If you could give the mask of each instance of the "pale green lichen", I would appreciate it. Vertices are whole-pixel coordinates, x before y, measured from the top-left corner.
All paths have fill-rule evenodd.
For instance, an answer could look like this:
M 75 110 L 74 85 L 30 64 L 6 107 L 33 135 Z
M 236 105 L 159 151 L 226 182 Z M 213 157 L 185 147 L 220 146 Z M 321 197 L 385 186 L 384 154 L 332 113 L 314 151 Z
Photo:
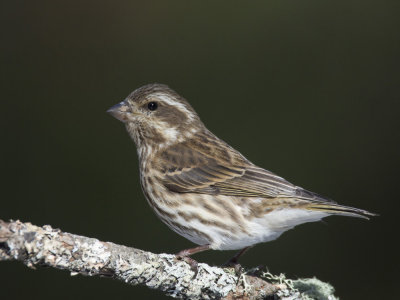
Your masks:
M 308 278 L 293 280 L 293 287 L 303 294 L 306 300 L 310 299 L 327 300 L 338 300 L 340 299 L 334 296 L 334 290 L 333 286 L 328 283 L 320 281 L 320 280 L 314 277 L 315 278 Z
M 302 278 L 294 280 L 286 278 L 285 274 L 274 275 L 268 271 L 262 273 L 261 277 L 267 280 L 272 283 L 285 285 L 287 289 L 283 289 L 277 292 L 277 296 L 281 298 L 279 299 L 286 300 L 298 299 L 305 300 L 338 300 L 340 299 L 334 296 L 334 290 L 333 286 L 328 283 L 323 282 L 316 278 Z

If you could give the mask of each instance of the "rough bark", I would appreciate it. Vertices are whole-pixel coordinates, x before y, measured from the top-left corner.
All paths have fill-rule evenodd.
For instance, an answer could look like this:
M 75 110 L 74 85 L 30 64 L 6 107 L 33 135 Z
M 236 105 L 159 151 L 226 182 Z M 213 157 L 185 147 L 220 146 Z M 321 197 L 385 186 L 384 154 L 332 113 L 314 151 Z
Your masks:
M 315 279 L 310 279 L 293 281 L 285 279 L 283 275 L 277 276 L 260 271 L 256 277 L 253 269 L 238 276 L 231 270 L 199 263 L 197 273 L 184 261 L 177 259 L 175 255 L 165 254 L 157 254 L 77 235 L 63 232 L 48 225 L 40 227 L 18 221 L 5 222 L 0 219 L 0 260 L 19 260 L 31 268 L 44 265 L 60 269 L 68 270 L 72 275 L 83 274 L 81 275 L 110 277 L 133 285 L 142 284 L 154 289 L 162 290 L 165 294 L 175 298 L 190 299 L 265 299 L 269 297 L 277 299 L 334 299 L 332 287 Z

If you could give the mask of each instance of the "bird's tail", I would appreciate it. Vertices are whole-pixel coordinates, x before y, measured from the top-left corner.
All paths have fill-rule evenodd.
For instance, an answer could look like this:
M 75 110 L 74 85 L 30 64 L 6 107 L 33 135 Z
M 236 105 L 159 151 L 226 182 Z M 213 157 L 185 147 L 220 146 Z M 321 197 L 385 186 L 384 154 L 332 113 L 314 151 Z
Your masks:
M 360 209 L 341 205 L 333 203 L 326 203 L 322 202 L 320 203 L 311 203 L 307 208 L 311 210 L 325 212 L 329 214 L 356 217 L 367 219 L 374 216 L 378 216 L 378 214 L 372 213 L 365 210 Z

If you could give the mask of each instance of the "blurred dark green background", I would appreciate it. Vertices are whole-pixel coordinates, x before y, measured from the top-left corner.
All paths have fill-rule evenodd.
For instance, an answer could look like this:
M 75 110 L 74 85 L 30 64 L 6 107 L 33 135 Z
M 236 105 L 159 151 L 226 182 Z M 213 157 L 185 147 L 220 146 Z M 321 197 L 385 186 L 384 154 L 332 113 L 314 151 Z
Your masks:
M 400 1 L 394 1 L 167 1 L 53 1 L 0 1 L 1 57 L 1 218 L 28 221 L 38 225 L 49 224 L 67 231 L 156 252 L 174 253 L 193 244 L 168 229 L 150 210 L 140 190 L 136 150 L 122 124 L 106 114 L 106 110 L 143 84 L 154 82 L 166 83 L 187 98 L 211 130 L 256 163 L 299 185 L 332 198 L 343 204 L 371 210 L 382 215 L 370 221 L 333 216 L 322 222 L 303 225 L 285 234 L 276 241 L 256 246 L 241 262 L 248 267 L 264 264 L 274 273 L 283 272 L 292 277 L 317 277 L 334 285 L 341 299 L 394 298 L 394 289 L 399 277 L 398 247 L 393 241 L 398 239 L 399 206 L 398 185 L 399 174 L 400 28 Z M 160 293 L 143 287 L 133 287 L 111 280 L 78 276 L 73 278 L 66 272 L 50 269 L 30 270 L 18 262 L 0 263 L 1 294 L 12 299 L 80 299 L 139 298 L 166 299 Z M 198 260 L 214 264 L 224 263 L 234 252 L 210 252 L 195 256 Z

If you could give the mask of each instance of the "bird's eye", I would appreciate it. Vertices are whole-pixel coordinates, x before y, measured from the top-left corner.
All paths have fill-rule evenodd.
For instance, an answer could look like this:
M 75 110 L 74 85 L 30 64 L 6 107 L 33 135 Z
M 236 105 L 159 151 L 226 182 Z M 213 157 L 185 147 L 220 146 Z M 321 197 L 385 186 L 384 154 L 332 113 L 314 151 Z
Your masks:
M 152 111 L 156 110 L 158 106 L 159 105 L 155 102 L 149 102 L 148 105 L 148 109 Z

